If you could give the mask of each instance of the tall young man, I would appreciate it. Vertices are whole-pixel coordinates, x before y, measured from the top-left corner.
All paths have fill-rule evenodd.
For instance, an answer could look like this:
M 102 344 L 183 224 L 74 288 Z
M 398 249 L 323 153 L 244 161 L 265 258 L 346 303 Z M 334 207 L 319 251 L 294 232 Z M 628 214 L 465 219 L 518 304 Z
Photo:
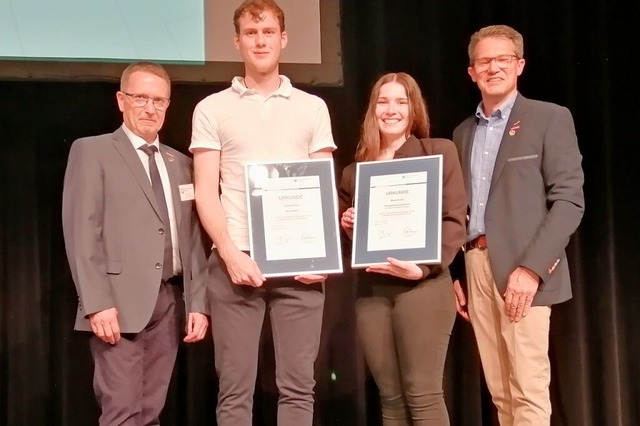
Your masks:
M 212 322 L 216 369 L 219 380 L 217 419 L 220 426 L 251 426 L 253 397 L 256 379 L 260 336 L 265 313 L 269 312 L 272 325 L 276 365 L 276 380 L 279 392 L 278 421 L 279 426 L 311 426 L 313 413 L 314 364 L 319 348 L 324 298 L 324 275 L 306 275 L 290 278 L 265 280 L 257 264 L 250 258 L 244 168 L 248 161 L 286 161 L 330 157 L 335 149 L 327 107 L 321 99 L 292 87 L 289 79 L 279 74 L 280 53 L 287 45 L 283 10 L 272 0 L 246 0 L 238 7 L 234 15 L 235 34 L 234 43 L 244 62 L 244 77 L 234 77 L 230 88 L 211 95 L 200 102 L 194 111 L 191 150 L 194 154 L 197 208 L 204 226 L 216 246 L 210 258 L 210 278 L 208 292 Z

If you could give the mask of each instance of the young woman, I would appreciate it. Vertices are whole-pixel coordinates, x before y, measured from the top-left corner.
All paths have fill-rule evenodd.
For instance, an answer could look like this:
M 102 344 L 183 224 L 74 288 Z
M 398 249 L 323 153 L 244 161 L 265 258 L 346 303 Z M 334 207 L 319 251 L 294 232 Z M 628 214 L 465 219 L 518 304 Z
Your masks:
M 443 155 L 442 226 L 442 263 L 437 265 L 419 265 L 389 257 L 388 264 L 372 266 L 360 272 L 358 298 L 356 304 L 357 329 L 367 363 L 379 389 L 384 426 L 441 426 L 450 424 L 443 396 L 443 372 L 447 350 L 456 312 L 452 282 L 448 267 L 465 239 L 465 221 L 467 202 L 461 169 L 454 144 L 450 140 L 429 138 L 429 122 L 426 105 L 417 82 L 407 73 L 390 73 L 381 77 L 373 86 L 356 154 L 356 162 L 394 159 L 439 154 Z M 339 189 L 341 226 L 345 233 L 352 238 L 355 211 L 353 205 L 356 166 L 355 161 L 344 169 Z

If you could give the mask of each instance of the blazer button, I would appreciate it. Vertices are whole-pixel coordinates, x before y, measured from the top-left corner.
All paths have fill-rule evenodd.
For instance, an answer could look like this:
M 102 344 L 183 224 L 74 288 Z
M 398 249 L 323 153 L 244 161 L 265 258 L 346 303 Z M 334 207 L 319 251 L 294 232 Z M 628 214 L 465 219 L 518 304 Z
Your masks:
M 155 266 L 155 268 L 159 270 L 160 268 L 161 270 L 162 266 L 160 263 L 156 263 Z
M 160 235 L 164 235 L 165 232 L 163 228 L 159 228 L 158 231 L 158 232 Z

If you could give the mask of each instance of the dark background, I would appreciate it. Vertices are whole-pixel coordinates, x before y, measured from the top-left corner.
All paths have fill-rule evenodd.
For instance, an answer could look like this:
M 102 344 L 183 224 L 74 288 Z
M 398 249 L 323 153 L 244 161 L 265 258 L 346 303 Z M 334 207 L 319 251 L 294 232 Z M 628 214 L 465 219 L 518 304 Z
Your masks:
M 373 81 L 384 71 L 407 71 L 417 79 L 429 103 L 434 136 L 450 137 L 454 126 L 473 111 L 480 97 L 466 73 L 468 36 L 482 25 L 508 23 L 524 34 L 527 64 L 518 86 L 525 96 L 566 105 L 574 114 L 585 174 L 586 214 L 568 249 L 574 283 L 574 300 L 553 308 L 551 334 L 553 425 L 640 425 L 639 358 L 640 350 L 638 208 L 638 155 L 639 89 L 636 77 L 637 28 L 640 12 L 637 1 L 575 0 L 561 1 L 343 0 L 340 8 L 345 80 L 342 87 L 300 87 L 322 97 L 328 103 L 338 150 L 335 156 L 339 172 L 353 157 L 359 126 Z M 72 330 L 76 296 L 64 253 L 60 216 L 62 181 L 69 145 L 78 137 L 114 131 L 122 123 L 115 100 L 116 83 L 90 82 L 1 81 L 0 90 L 0 425 L 95 425 L 98 413 L 91 386 L 92 363 L 85 336 Z M 317 366 L 317 425 L 379 425 L 376 393 L 358 351 L 353 324 L 354 281 L 349 272 L 328 281 L 323 343 Z M 182 349 L 164 416 L 164 425 L 215 425 L 216 380 L 213 370 L 213 349 L 210 340 Z M 453 425 L 491 425 L 492 409 L 483 388 L 470 327 L 458 320 L 452 336 L 445 380 L 448 405 Z M 196 103 L 209 94 L 229 86 L 225 85 L 175 84 L 171 104 L 161 140 L 185 152 L 190 138 L 191 114 Z M 273 353 L 266 338 L 256 393 L 255 425 L 274 425 L 276 393 L 273 383 Z

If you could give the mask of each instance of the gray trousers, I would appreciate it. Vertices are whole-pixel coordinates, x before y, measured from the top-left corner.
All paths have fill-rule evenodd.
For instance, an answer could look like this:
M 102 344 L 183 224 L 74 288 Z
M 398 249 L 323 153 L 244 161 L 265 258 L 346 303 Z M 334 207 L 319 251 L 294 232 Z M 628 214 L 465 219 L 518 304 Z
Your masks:
M 159 292 L 157 301 L 149 323 L 139 334 L 123 334 L 120 341 L 114 345 L 106 343 L 93 334 L 90 339 L 90 347 L 94 362 L 94 391 L 101 407 L 100 426 L 146 426 L 159 425 L 159 417 L 164 406 L 178 349 L 185 310 L 182 298 L 182 288 L 171 284 L 159 284 Z
M 357 330 L 366 360 L 372 375 L 379 389 L 382 411 L 383 425 L 388 426 L 441 426 L 450 425 L 443 394 L 443 371 L 450 337 L 456 314 L 452 281 L 447 269 L 446 270 L 434 278 L 425 280 L 414 286 L 406 281 L 376 274 L 362 273 L 359 279 L 360 296 L 356 303 Z
M 279 392 L 278 407 L 278 426 L 311 426 L 313 421 L 314 389 L 314 365 L 319 349 L 324 303 L 323 284 L 304 285 L 290 278 L 269 279 L 259 288 L 233 284 L 228 276 L 223 262 L 215 249 L 209 259 L 210 280 L 207 295 L 210 307 L 212 332 L 215 354 L 215 366 L 219 381 L 219 391 L 217 407 L 217 422 L 219 426 L 251 426 L 254 390 L 256 382 L 260 339 L 265 313 L 269 312 L 274 343 L 276 384 Z

